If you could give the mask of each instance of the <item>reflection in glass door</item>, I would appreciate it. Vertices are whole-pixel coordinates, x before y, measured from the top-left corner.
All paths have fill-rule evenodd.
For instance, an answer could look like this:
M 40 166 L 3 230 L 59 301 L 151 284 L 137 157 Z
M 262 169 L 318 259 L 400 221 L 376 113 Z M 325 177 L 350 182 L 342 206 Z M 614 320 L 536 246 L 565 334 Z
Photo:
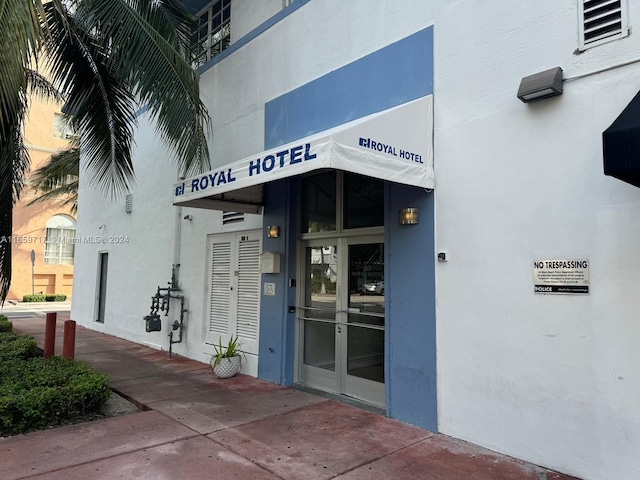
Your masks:
M 375 243 L 363 244 L 348 244 L 348 286 L 346 324 L 346 338 L 342 338 L 346 358 L 345 373 L 342 378 L 341 389 L 344 394 L 364 399 L 376 404 L 384 404 L 384 367 L 385 363 L 384 348 L 385 318 L 384 243 Z
M 302 305 L 299 309 L 300 330 L 302 334 L 301 351 L 300 381 L 320 389 L 331 391 L 336 391 L 336 318 L 338 314 L 337 299 L 338 266 L 337 262 L 338 248 L 336 244 L 320 244 L 309 246 L 305 250 L 305 259 L 304 296 Z
M 323 390 L 350 396 L 381 406 L 385 404 L 384 383 L 384 331 L 385 327 L 384 246 L 379 238 L 359 238 L 355 239 L 343 238 L 332 241 L 309 241 L 304 246 L 304 290 L 299 307 L 300 357 L 298 373 L 300 382 Z

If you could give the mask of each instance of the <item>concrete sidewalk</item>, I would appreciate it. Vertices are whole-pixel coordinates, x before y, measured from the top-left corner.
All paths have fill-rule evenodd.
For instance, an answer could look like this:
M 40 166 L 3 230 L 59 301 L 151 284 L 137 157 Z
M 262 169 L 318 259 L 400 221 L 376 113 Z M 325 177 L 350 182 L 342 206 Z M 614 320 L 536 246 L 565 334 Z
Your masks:
M 7 301 L 0 309 L 0 313 L 6 316 L 10 319 L 35 317 L 40 316 L 44 317 L 47 312 L 57 311 L 58 312 L 69 312 L 71 308 L 71 300 L 67 300 L 63 302 L 23 302 Z
M 111 376 L 113 389 L 148 409 L 139 413 L 0 439 L 0 476 L 3 480 L 27 478 L 72 480 L 115 479 L 240 479 L 265 480 L 380 479 L 567 480 L 573 478 L 513 459 L 443 435 L 439 435 L 334 401 L 243 375 L 226 380 L 217 380 L 207 365 L 175 356 L 120 339 L 78 327 L 76 357 L 86 360 L 99 370 Z M 44 333 L 44 317 L 14 320 L 14 332 L 34 335 L 42 345 Z M 69 314 L 59 314 L 56 354 L 61 352 L 62 322 Z

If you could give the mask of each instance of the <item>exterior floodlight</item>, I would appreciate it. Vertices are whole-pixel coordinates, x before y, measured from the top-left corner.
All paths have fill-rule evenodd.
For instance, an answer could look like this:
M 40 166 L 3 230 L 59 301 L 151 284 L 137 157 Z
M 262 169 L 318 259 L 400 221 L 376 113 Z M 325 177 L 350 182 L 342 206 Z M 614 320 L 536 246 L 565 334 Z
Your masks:
M 563 87 L 562 70 L 559 66 L 551 69 L 522 78 L 517 95 L 518 98 L 525 103 L 526 103 L 563 94 Z

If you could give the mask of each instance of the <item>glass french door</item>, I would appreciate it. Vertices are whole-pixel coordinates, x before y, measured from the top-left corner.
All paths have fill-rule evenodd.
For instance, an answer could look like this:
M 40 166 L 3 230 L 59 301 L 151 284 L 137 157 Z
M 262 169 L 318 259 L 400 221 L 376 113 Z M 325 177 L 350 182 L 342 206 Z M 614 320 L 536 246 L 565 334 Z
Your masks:
M 300 251 L 302 256 L 300 264 L 305 268 L 300 277 L 304 282 L 298 304 L 298 378 L 299 382 L 319 389 L 356 398 L 378 406 L 385 406 L 385 296 L 384 273 L 384 244 L 381 236 L 367 236 L 303 241 Z

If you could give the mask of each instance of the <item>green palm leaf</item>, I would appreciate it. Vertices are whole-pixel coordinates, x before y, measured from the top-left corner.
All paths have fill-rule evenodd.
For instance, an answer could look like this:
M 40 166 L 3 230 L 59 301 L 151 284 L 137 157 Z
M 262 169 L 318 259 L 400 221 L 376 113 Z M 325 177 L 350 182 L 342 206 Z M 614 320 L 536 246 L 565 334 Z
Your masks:
M 73 115 L 83 137 L 82 144 L 93 185 L 97 184 L 105 193 L 115 196 L 124 192 L 134 176 L 131 153 L 136 104 L 134 97 L 124 80 L 109 67 L 109 52 L 106 46 L 100 43 L 100 39 L 82 22 L 76 20 L 59 0 L 45 4 L 46 20 L 50 32 L 44 45 L 51 80 L 66 96 L 65 110 Z
M 28 87 L 28 91 L 32 94 L 40 97 L 54 100 L 58 102 L 64 102 L 64 97 L 47 78 L 35 70 L 29 68 L 25 68 L 26 83 Z
M 13 205 L 18 200 L 24 184 L 24 179 L 29 167 L 29 160 L 20 131 L 20 126 L 16 117 L 16 125 L 13 129 L 13 135 L 7 135 L 0 145 L 0 298 L 3 303 L 9 290 L 12 266 L 11 259 L 11 241 L 13 222 Z
M 51 201 L 59 201 L 61 206 L 69 206 L 73 214 L 77 211 L 80 157 L 80 150 L 78 145 L 66 150 L 52 156 L 48 163 L 41 167 L 32 174 L 30 180 L 31 187 L 40 194 L 28 203 L 28 206 Z
M 11 272 L 10 245 L 6 240 L 12 233 L 12 208 L 21 190 L 29 163 L 20 133 L 27 110 L 29 91 L 65 100 L 64 112 L 72 114 L 81 134 L 79 150 L 68 152 L 75 157 L 81 151 L 92 183 L 113 196 L 125 193 L 134 179 L 131 154 L 137 109 L 146 106 L 161 138 L 174 152 L 181 172 L 191 173 L 209 168 L 209 157 L 206 136 L 210 131 L 209 115 L 199 96 L 198 78 L 191 64 L 196 53 L 190 39 L 194 20 L 184 9 L 180 0 L 67 0 L 0 0 L 0 157 L 0 293 L 0 300 L 6 297 Z M 77 179 L 62 183 L 55 179 L 58 162 L 54 159 L 36 178 L 44 198 L 70 193 L 77 188 Z M 50 75 L 46 79 L 37 73 L 38 59 L 46 60 Z M 49 184 L 41 175 L 51 175 Z
M 37 1 L 13 0 L 0 0 L 0 71 L 2 75 L 0 83 L 0 300 L 4 301 L 9 289 L 11 274 L 11 245 L 13 205 L 19 197 L 29 165 L 29 159 L 23 144 L 23 140 L 20 132 L 27 109 L 27 99 L 28 77 L 25 73 L 29 68 L 39 47 L 41 35 L 40 24 L 42 5 Z
M 193 52 L 190 36 L 193 20 L 177 1 L 87 0 L 82 3 L 90 14 L 92 28 L 99 29 L 103 44 L 112 45 L 109 55 L 111 68 L 128 81 L 134 94 L 141 104 L 149 107 L 151 116 L 156 122 L 159 135 L 171 148 L 180 167 L 183 172 L 201 171 L 210 168 L 208 150 L 206 146 L 206 131 L 209 126 L 209 117 L 205 107 L 200 99 L 197 75 L 190 62 L 192 57 L 185 58 L 176 52 Z M 148 6 L 152 6 L 150 15 L 144 13 Z M 166 32 L 180 32 L 173 36 Z
M 42 8 L 41 2 L 37 1 L 13 0 L 0 0 L 0 70 L 2 77 L 0 84 L 0 142 L 10 142 L 11 127 L 15 126 L 16 114 L 22 120 L 24 113 L 25 101 L 24 97 L 26 87 L 25 70 L 32 62 L 39 47 L 42 34 L 40 23 Z

